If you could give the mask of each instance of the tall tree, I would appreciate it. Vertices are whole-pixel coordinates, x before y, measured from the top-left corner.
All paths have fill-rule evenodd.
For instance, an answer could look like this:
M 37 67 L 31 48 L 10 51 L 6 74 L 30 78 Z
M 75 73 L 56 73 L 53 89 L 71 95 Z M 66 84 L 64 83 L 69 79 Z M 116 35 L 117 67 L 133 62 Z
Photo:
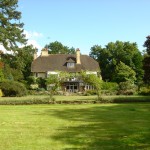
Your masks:
M 145 41 L 143 46 L 146 47 L 147 54 L 150 55 L 150 36 L 145 37 L 147 38 L 146 41 Z
M 143 57 L 137 47 L 137 44 L 128 42 L 117 41 L 114 43 L 112 42 L 108 43 L 104 48 L 100 47 L 102 46 L 96 45 L 91 48 L 90 56 L 97 60 L 99 62 L 101 70 L 101 72 L 103 80 L 107 81 L 111 81 L 113 80 L 113 76 L 115 76 L 115 71 L 116 67 L 120 62 L 120 61 L 124 63 L 126 65 L 130 67 L 136 72 L 136 76 L 137 80 L 138 81 L 142 80 L 143 76 L 142 62 L 143 58 Z
M 31 74 L 31 64 L 33 60 L 33 56 L 35 51 L 37 50 L 34 48 L 30 45 L 31 46 L 27 46 L 20 48 L 16 49 L 17 51 L 16 53 L 12 54 L 1 54 L 1 61 L 5 64 L 4 67 L 4 72 L 7 78 L 10 78 L 10 76 L 14 77 L 12 78 L 18 80 L 23 79 L 27 79 Z
M 147 52 L 144 56 L 143 66 L 144 72 L 144 82 L 148 84 L 150 84 L 150 36 L 145 37 L 147 38 L 143 46 L 146 47 L 146 52 Z
M 128 66 L 126 65 L 122 62 L 120 62 L 116 67 L 115 71 L 114 82 L 118 82 L 116 83 L 131 81 L 129 82 L 134 83 L 136 79 L 135 75 L 136 75 L 135 71 Z
M 75 52 L 75 48 L 72 47 L 70 48 L 66 46 L 65 46 L 61 43 L 57 41 L 53 42 L 52 42 L 45 46 L 45 48 L 48 48 L 49 52 L 49 54 L 74 54 Z
M 16 47 L 17 47 L 17 43 L 22 43 L 23 45 L 26 41 L 25 36 L 23 33 L 23 23 L 20 23 L 21 16 L 21 12 L 20 12 L 16 10 L 18 6 L 18 4 L 17 6 L 18 0 L 0 0 L 0 34 L 0 44 L 4 46 L 6 50 L 11 50 L 15 51 Z

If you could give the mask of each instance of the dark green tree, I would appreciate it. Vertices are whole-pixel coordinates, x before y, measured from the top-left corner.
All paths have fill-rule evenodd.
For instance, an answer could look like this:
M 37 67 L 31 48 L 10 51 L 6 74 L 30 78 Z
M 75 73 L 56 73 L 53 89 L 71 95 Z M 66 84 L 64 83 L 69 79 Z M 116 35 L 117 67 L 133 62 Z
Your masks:
M 150 36 L 145 37 L 147 38 L 146 41 L 145 41 L 143 46 L 146 47 L 146 51 L 149 56 L 150 54 Z
M 18 4 L 17 6 L 18 0 L 0 0 L 0 44 L 4 46 L 6 50 L 11 50 L 15 51 L 17 46 L 17 43 L 21 43 L 24 44 L 26 42 L 25 35 L 23 33 L 23 23 L 20 23 L 21 16 L 21 12 L 20 12 L 16 10 L 18 6 Z
M 33 60 L 33 56 L 35 51 L 37 50 L 34 48 L 30 45 L 31 46 L 26 46 L 22 48 L 17 48 L 15 53 L 11 54 L 1 54 L 1 59 L 4 64 L 4 72 L 6 79 L 10 79 L 8 78 L 19 81 L 24 79 L 26 80 L 31 74 L 31 64 Z
M 148 84 L 150 84 L 150 36 L 145 37 L 147 38 L 143 46 L 146 47 L 146 55 L 145 53 L 143 63 L 144 75 L 144 82 Z
M 66 46 L 65 46 L 61 43 L 57 41 L 53 42 L 52 42 L 45 46 L 45 48 L 48 48 L 49 52 L 49 54 L 74 54 L 75 52 L 75 48 L 72 47 L 70 48 Z
M 91 48 L 90 56 L 97 60 L 99 62 L 101 70 L 101 74 L 104 81 L 112 81 L 114 76 L 115 76 L 115 71 L 116 67 L 120 62 L 120 61 L 124 63 L 126 65 L 132 68 L 136 73 L 137 82 L 140 82 L 138 81 L 142 80 L 143 76 L 142 62 L 143 58 L 142 54 L 140 52 L 137 47 L 137 44 L 135 43 L 125 42 L 117 41 L 114 43 L 112 42 L 108 43 L 104 48 L 100 47 L 102 46 L 96 45 Z

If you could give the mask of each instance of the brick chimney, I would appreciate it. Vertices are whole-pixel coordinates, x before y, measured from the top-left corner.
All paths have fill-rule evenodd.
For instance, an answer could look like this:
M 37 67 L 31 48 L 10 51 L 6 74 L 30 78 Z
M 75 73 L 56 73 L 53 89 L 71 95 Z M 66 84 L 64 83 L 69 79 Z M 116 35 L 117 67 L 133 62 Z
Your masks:
M 76 62 L 77 64 L 81 64 L 80 55 L 80 51 L 78 47 L 76 50 Z
M 34 61 L 37 57 L 37 49 L 34 53 L 33 58 Z
M 47 48 L 43 48 L 41 51 L 41 56 L 48 56 L 48 49 Z

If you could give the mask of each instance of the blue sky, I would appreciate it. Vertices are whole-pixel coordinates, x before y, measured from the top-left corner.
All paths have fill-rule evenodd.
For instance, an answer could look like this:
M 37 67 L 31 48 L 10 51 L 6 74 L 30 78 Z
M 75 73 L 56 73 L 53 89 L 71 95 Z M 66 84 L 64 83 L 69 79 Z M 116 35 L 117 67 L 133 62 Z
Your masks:
M 19 5 L 18 10 L 22 12 L 22 17 L 21 21 L 25 24 L 24 29 L 30 44 L 34 45 L 40 50 L 47 44 L 56 40 L 69 47 L 79 48 L 82 54 L 89 54 L 91 47 L 95 45 L 100 45 L 103 47 L 110 42 L 114 42 L 117 40 L 124 41 L 136 42 L 140 51 L 144 50 L 143 44 L 146 39 L 146 36 L 150 34 L 150 0 L 42 0 L 19 0 Z

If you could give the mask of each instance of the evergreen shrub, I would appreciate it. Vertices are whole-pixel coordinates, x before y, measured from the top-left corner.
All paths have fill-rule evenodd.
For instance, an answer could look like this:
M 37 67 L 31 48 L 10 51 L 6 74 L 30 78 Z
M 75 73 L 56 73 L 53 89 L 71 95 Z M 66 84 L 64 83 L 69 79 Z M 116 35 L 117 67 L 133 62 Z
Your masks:
M 14 81 L 5 81 L 0 83 L 0 88 L 2 91 L 5 97 L 18 97 L 27 95 L 27 89 L 26 88 L 22 83 Z

